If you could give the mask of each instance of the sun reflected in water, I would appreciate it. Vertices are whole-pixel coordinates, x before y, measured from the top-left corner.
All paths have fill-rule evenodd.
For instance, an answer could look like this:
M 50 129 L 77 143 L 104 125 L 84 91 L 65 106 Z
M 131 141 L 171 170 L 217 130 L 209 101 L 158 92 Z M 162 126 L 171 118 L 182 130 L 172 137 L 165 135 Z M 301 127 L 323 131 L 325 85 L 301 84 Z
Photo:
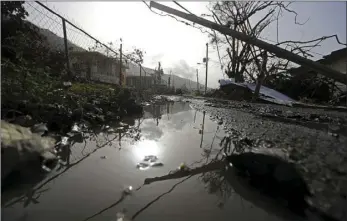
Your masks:
M 145 157 L 151 155 L 158 156 L 159 152 L 159 148 L 158 143 L 152 140 L 144 140 L 136 144 L 133 149 L 133 153 L 138 160 L 140 160 L 140 161 L 145 159 Z

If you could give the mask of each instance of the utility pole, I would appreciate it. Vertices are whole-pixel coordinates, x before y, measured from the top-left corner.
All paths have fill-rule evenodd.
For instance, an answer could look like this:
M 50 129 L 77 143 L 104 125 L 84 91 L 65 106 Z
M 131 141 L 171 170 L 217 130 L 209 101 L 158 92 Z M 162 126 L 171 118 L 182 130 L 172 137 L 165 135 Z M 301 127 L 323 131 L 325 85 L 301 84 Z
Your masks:
M 199 86 L 198 73 L 198 69 L 196 69 L 197 85 L 197 90 L 199 93 Z
M 265 50 L 274 54 L 279 58 L 286 59 L 295 63 L 314 70 L 325 76 L 347 85 L 346 79 L 346 75 L 329 67 L 319 63 L 295 54 L 276 45 L 273 45 L 259 39 L 253 37 L 218 24 L 197 16 L 189 14 L 183 12 L 152 1 L 150 3 L 150 7 L 179 17 L 198 24 L 211 29 L 218 31 L 223 34 L 237 39 L 249 44 L 254 45 Z
M 142 70 L 141 64 L 139 64 L 140 72 L 140 91 L 142 88 L 142 73 L 141 70 L 142 72 L 141 68 Z
M 206 71 L 205 86 L 205 96 L 207 92 L 207 82 L 208 68 L 208 43 L 206 43 L 206 62 L 205 60 L 206 64 Z
M 121 88 L 122 82 L 122 44 L 120 44 L 120 65 L 119 72 L 120 70 L 119 77 L 119 85 Z

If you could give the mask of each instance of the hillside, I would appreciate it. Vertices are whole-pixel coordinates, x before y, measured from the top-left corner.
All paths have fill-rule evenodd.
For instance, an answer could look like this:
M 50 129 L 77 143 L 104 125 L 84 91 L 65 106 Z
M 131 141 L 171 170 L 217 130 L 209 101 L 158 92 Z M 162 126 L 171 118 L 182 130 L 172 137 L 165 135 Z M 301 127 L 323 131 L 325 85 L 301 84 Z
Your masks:
M 65 49 L 64 44 L 64 38 L 60 37 L 52 32 L 50 30 L 46 29 L 39 28 L 40 33 L 46 37 L 49 44 L 52 48 L 60 50 L 64 50 Z M 171 86 L 173 86 L 176 88 L 186 88 L 190 91 L 196 90 L 197 86 L 197 85 L 196 81 L 194 81 L 184 78 L 180 77 L 176 75 L 172 75 L 171 82 Z M 127 70 L 127 74 L 131 76 L 140 76 L 140 70 L 138 65 L 133 63 L 129 63 L 129 69 Z M 68 42 L 68 47 L 74 51 L 86 51 L 86 50 L 76 45 L 69 41 Z M 154 69 L 143 67 L 146 73 L 145 74 L 142 70 L 142 75 L 144 76 L 149 74 L 151 75 L 155 73 Z M 164 74 L 162 77 L 162 84 L 168 85 L 169 74 Z M 200 90 L 204 90 L 204 86 L 203 84 L 199 84 Z
M 61 37 L 60 37 L 49 30 L 47 29 L 43 29 L 38 27 L 40 33 L 47 38 L 48 43 L 52 48 L 63 51 L 65 50 L 64 41 L 65 40 Z M 86 51 L 86 50 L 74 44 L 70 41 L 68 39 L 67 44 L 68 42 L 68 47 L 71 51 L 71 49 L 74 51 Z

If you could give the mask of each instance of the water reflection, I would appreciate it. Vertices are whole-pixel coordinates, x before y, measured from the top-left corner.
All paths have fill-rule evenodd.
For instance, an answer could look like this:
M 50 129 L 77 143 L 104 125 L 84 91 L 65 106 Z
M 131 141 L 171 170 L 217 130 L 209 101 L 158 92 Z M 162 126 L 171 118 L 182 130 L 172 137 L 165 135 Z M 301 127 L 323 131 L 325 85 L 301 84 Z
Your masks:
M 200 174 L 199 178 L 206 186 L 208 193 L 217 195 L 220 199 L 217 205 L 222 210 L 229 199 L 237 197 L 240 202 L 246 211 L 245 204 L 250 208 L 255 206 L 264 210 L 271 214 L 273 214 L 285 220 L 304 220 L 304 218 L 294 214 L 291 211 L 274 199 L 264 195 L 249 185 L 246 180 L 238 176 L 236 171 L 232 168 L 227 168 L 223 161 L 211 161 L 211 162 L 195 168 L 189 171 L 180 171 L 175 173 L 153 178 L 147 178 L 144 183 L 147 185 L 155 182 L 181 178 L 186 177 L 182 182 L 191 177 Z
M 4 201 L 2 205 L 6 220 L 13 220 L 21 217 L 26 210 L 29 215 L 23 216 L 28 220 L 114 220 L 121 208 L 126 208 L 132 214 L 131 218 L 145 220 L 166 219 L 164 220 L 191 219 L 191 215 L 207 217 L 203 220 L 208 220 L 210 214 L 216 215 L 218 220 L 230 220 L 230 215 L 234 215 L 235 220 L 241 220 L 238 216 L 227 212 L 236 208 L 236 204 L 244 203 L 241 198 L 245 199 L 245 209 L 251 204 L 263 208 L 256 203 L 267 201 L 246 188 L 244 184 L 239 182 L 231 172 L 225 170 L 225 164 L 221 161 L 222 149 L 219 145 L 224 137 L 223 130 L 203 113 L 191 109 L 188 102 L 172 102 L 160 105 L 155 104 L 146 106 L 144 116 L 136 119 L 126 119 L 121 123 L 117 122 L 95 128 L 91 131 L 84 131 L 84 143 L 75 143 L 67 150 L 62 149 L 61 153 L 62 164 L 45 179 L 26 189 L 21 194 Z M 149 159 L 154 159 L 154 155 L 161 167 L 141 171 L 136 168 L 137 163 L 151 163 Z M 190 202 L 183 197 L 191 197 L 192 200 L 196 199 L 207 212 L 196 212 L 196 204 Z M 178 212 L 174 215 L 170 216 L 161 215 L 174 206 Z M 125 185 L 135 187 L 132 195 L 126 194 L 123 190 Z M 185 169 L 174 169 L 185 161 Z M 212 195 L 218 197 L 218 203 L 210 200 Z M 149 212 L 151 208 L 159 214 L 155 216 Z M 53 211 L 44 214 L 37 211 Z M 245 213 L 244 218 L 249 218 L 249 214 Z M 24 212 L 22 205 L 28 206 Z M 224 207 L 225 215 L 220 215 Z M 271 209 L 264 207 L 263 210 L 270 211 Z M 236 198 L 240 200 L 230 202 Z
M 135 144 L 132 150 L 137 160 L 138 159 L 140 161 L 144 159 L 145 159 L 145 157 L 150 155 L 157 156 L 160 154 L 160 149 L 158 146 L 157 142 L 156 142 L 152 140 L 143 140 Z
M 205 111 L 203 111 L 203 118 L 202 122 L 201 129 L 199 132 L 200 135 L 201 133 L 201 137 L 200 148 L 202 148 L 203 141 L 204 131 L 205 117 Z

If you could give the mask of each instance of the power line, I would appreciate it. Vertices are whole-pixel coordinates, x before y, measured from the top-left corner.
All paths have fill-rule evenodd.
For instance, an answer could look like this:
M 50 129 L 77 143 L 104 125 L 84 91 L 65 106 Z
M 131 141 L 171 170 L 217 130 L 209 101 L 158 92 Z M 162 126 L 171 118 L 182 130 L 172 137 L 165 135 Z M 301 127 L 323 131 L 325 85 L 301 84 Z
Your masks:
M 145 1 L 141 1 L 149 8 L 149 10 L 155 14 L 159 15 L 164 17 L 165 16 L 171 17 L 172 18 L 179 22 L 197 29 L 201 32 L 205 34 L 205 33 L 212 34 L 207 31 L 205 30 L 202 29 L 204 28 L 195 26 L 195 23 L 193 23 L 193 25 L 185 21 L 178 19 L 174 16 L 173 16 L 170 14 L 165 14 L 161 13 L 161 14 L 154 11 L 152 9 Z
M 259 39 L 260 39 L 271 42 L 276 44 L 278 43 L 274 41 L 266 38 L 259 37 Z M 316 54 L 322 56 L 326 56 L 322 54 L 314 51 L 310 51 L 311 53 Z M 289 43 L 284 44 L 287 46 L 289 46 Z
M 173 1 L 173 2 L 184 10 L 190 14 L 195 15 L 196 17 L 196 15 L 192 13 L 184 7 L 177 2 L 175 1 Z

